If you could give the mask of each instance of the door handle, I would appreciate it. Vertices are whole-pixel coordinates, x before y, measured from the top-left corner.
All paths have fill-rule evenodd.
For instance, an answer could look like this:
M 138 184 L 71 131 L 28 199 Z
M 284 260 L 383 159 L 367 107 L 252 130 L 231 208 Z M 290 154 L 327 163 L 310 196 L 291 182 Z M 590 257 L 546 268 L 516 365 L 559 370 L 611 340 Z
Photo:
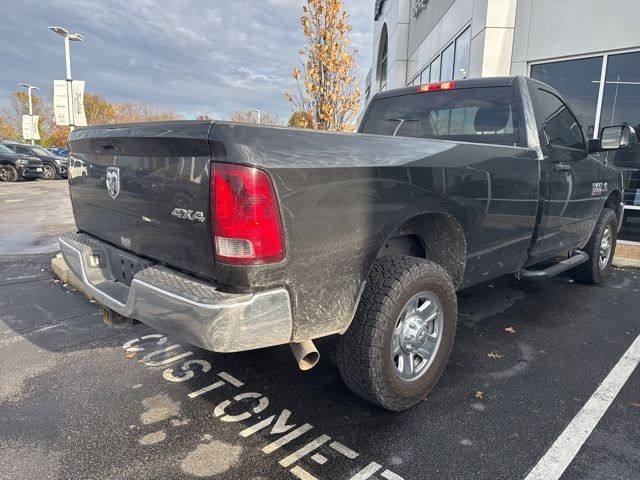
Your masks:
M 565 164 L 559 163 L 554 165 L 554 171 L 561 172 L 567 172 L 571 170 L 571 166 L 569 164 Z

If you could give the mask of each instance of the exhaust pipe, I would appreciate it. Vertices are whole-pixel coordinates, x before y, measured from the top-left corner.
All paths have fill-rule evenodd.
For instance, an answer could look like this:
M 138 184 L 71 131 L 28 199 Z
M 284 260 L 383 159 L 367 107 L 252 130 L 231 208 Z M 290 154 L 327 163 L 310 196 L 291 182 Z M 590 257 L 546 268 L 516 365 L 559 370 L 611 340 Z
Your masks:
M 306 340 L 299 343 L 291 343 L 290 346 L 300 369 L 303 370 L 308 370 L 314 367 L 319 362 L 320 355 L 312 340 Z

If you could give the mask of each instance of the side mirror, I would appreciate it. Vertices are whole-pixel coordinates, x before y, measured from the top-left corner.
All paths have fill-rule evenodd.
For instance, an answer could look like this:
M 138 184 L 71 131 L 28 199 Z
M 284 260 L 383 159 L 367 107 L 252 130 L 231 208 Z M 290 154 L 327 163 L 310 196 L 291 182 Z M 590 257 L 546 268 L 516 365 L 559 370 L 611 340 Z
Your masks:
M 595 151 L 609 151 L 626 149 L 638 144 L 635 130 L 631 127 L 626 125 L 624 126 L 610 126 L 602 128 L 600 138 L 590 141 L 590 150 Z

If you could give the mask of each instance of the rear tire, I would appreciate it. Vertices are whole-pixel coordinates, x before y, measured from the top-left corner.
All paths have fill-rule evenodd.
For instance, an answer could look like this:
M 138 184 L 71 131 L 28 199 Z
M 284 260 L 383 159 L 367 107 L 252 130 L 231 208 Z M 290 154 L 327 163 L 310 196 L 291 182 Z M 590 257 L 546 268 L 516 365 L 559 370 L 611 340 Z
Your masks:
M 579 265 L 571 270 L 571 274 L 576 282 L 587 284 L 599 284 L 606 278 L 609 273 L 615 252 L 617 237 L 617 231 L 618 221 L 615 213 L 612 209 L 604 208 L 601 213 L 597 221 L 592 235 L 587 244 L 582 250 L 589 255 L 589 260 Z
M 337 362 L 343 379 L 349 388 L 363 398 L 386 409 L 396 411 L 404 410 L 421 401 L 435 385 L 443 371 L 452 348 L 455 334 L 457 315 L 457 302 L 455 289 L 447 272 L 437 264 L 420 258 L 408 256 L 388 256 L 377 259 L 373 266 L 355 316 L 347 332 L 338 339 L 336 348 Z
M 11 165 L 0 165 L 0 181 L 7 182 L 16 182 L 19 176 L 16 168 Z
M 43 170 L 44 174 L 43 175 L 43 179 L 48 180 L 54 180 L 56 176 L 56 171 L 54 167 L 50 165 L 44 165 Z

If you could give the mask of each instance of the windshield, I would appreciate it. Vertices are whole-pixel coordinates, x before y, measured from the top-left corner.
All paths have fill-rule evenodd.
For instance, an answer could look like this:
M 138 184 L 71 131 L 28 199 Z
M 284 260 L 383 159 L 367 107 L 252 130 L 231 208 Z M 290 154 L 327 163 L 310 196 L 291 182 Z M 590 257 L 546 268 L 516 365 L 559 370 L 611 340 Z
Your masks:
M 0 144 L 0 153 L 3 154 L 8 154 L 15 155 L 15 152 L 9 148 L 4 145 Z
M 51 156 L 52 154 L 39 147 L 33 147 L 32 145 L 31 149 L 35 154 L 43 156 Z
M 482 87 L 453 90 L 417 93 L 379 99 L 374 101 L 362 125 L 361 132 L 366 133 L 421 138 L 429 138 L 484 143 L 516 144 L 518 141 L 517 116 L 515 93 L 512 87 Z

